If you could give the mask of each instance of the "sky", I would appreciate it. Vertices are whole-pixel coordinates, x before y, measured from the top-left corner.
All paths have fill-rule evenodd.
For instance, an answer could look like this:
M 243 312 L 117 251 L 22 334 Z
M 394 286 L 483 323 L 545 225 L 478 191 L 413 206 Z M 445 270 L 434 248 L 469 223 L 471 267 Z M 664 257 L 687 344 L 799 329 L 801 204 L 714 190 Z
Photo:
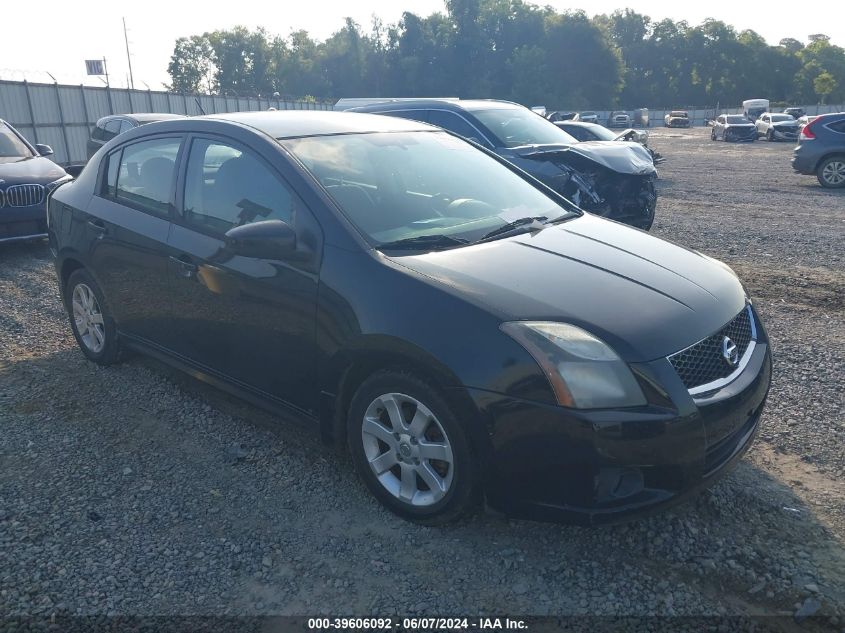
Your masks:
M 368 31 L 373 14 L 378 15 L 386 25 L 398 21 L 404 10 L 425 16 L 435 11 L 445 11 L 443 0 L 368 0 L 364 2 L 325 0 L 298 1 L 214 0 L 202 2 L 148 0 L 144 2 L 119 0 L 79 0 L 73 1 L 43 0 L 37 3 L 4 1 L 0 15 L 4 24 L 30 25 L 34 28 L 5 28 L 0 39 L 0 79 L 26 79 L 30 81 L 51 82 L 50 74 L 61 83 L 102 85 L 101 79 L 85 76 L 84 59 L 106 58 L 112 86 L 127 87 L 129 74 L 122 18 L 126 20 L 135 88 L 159 90 L 168 79 L 167 68 L 176 38 L 241 25 L 251 28 L 264 27 L 271 34 L 287 35 L 293 30 L 304 29 L 317 39 L 325 39 L 342 26 L 344 17 L 350 16 Z M 739 30 L 754 29 L 773 45 L 786 36 L 806 42 L 808 34 L 821 32 L 830 36 L 833 43 L 845 47 L 845 1 L 826 3 L 823 10 L 763 10 L 758 2 L 719 3 L 657 0 L 634 4 L 637 11 L 656 19 L 686 20 L 694 26 L 709 17 L 723 20 Z M 626 7 L 625 0 L 596 0 L 569 2 L 562 0 L 542 0 L 536 4 L 553 6 L 557 11 L 581 9 L 592 15 Z

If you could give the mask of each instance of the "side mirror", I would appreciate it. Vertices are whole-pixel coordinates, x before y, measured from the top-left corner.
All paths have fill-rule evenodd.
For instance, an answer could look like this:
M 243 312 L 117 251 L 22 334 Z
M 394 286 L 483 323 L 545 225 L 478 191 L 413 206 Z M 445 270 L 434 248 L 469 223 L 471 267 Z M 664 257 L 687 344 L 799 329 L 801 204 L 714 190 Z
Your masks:
M 290 225 L 281 220 L 266 220 L 232 228 L 225 234 L 227 246 L 234 254 L 252 258 L 269 259 L 279 259 L 296 250 L 296 233 Z
M 40 156 L 49 156 L 54 154 L 53 149 L 49 145 L 41 144 L 36 144 L 35 147 L 37 151 Z

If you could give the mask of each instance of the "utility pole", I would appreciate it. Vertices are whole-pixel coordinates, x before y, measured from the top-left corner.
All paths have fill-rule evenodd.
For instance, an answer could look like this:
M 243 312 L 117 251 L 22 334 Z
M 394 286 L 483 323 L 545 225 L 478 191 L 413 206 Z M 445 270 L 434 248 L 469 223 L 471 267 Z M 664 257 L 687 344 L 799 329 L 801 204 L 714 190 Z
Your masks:
M 129 72 L 130 83 L 133 90 L 135 89 L 134 82 L 131 60 L 130 52 L 127 33 L 125 18 L 122 18 L 123 24 L 124 35 L 126 50 Z
M 106 84 L 107 88 L 110 84 L 109 81 L 109 77 L 107 67 L 106 59 L 107 58 L 103 57 L 103 67 L 106 79 Z

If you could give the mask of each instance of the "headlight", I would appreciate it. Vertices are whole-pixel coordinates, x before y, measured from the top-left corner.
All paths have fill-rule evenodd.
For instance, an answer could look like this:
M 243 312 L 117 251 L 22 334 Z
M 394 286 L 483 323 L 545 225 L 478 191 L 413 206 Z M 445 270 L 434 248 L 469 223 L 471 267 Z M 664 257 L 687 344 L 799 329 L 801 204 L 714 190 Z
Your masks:
M 597 408 L 644 405 L 646 400 L 639 385 L 627 365 L 608 345 L 585 330 L 569 324 L 556 322 L 528 322 L 506 322 L 499 327 L 523 346 L 539 364 L 549 379 L 559 404 L 576 408 Z

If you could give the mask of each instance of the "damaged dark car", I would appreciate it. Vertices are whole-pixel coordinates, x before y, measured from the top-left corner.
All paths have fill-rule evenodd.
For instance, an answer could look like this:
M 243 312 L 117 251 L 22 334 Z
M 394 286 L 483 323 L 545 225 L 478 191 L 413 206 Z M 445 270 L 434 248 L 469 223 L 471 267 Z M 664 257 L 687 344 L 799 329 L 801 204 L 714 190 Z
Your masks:
M 386 101 L 350 110 L 382 114 L 426 122 L 461 136 L 495 152 L 567 198 L 584 210 L 648 231 L 653 223 L 657 199 L 656 181 L 657 173 L 651 156 L 645 148 L 635 143 L 580 142 L 548 120 L 515 103 L 492 100 L 450 100 L 423 99 L 417 100 Z
M 554 124 L 581 142 L 595 141 L 616 142 L 637 142 L 648 151 L 652 158 L 652 162 L 656 165 L 665 161 L 665 157 L 651 149 L 648 145 L 648 133 L 644 130 L 637 130 L 633 128 L 626 129 L 620 133 L 611 130 L 599 124 L 579 121 L 559 121 Z

